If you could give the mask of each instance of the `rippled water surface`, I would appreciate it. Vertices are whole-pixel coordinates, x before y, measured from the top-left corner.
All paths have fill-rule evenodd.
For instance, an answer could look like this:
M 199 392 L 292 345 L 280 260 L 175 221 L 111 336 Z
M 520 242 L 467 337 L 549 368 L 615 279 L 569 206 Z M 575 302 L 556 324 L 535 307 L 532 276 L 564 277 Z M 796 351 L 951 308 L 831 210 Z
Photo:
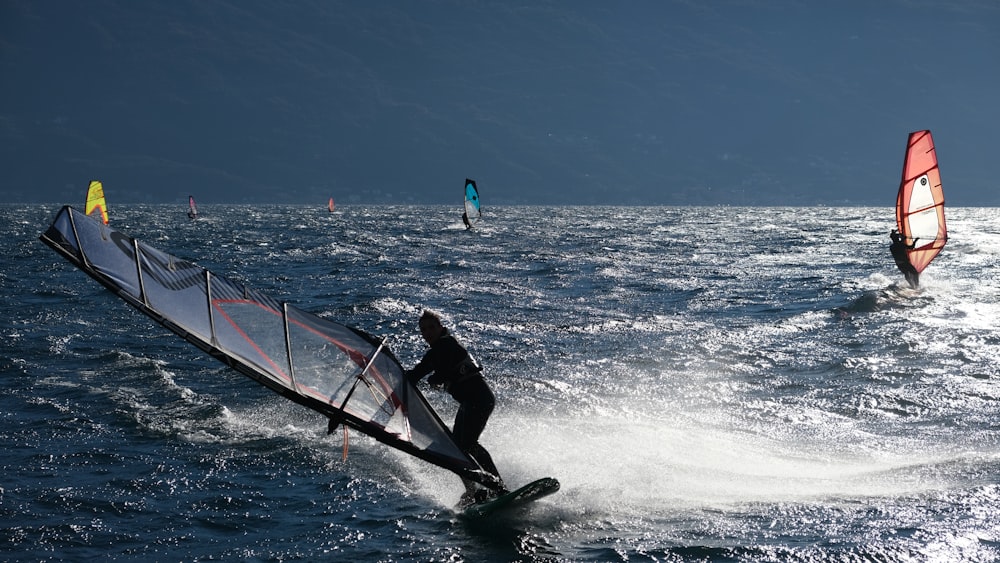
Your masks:
M 181 341 L 130 308 L 36 239 L 59 209 L 55 206 L 3 206 L 2 337 L 0 556 L 24 560 L 111 560 L 578 561 L 988 561 L 1000 557 L 1000 333 L 999 220 L 995 209 L 949 209 L 949 245 L 924 274 L 920 291 L 905 290 L 886 248 L 894 218 L 889 208 L 597 208 L 494 207 L 475 231 L 464 231 L 457 207 L 340 207 L 334 215 L 312 207 L 201 206 L 202 219 L 190 222 L 180 206 L 111 206 L 112 225 L 141 240 L 314 312 L 385 337 L 404 365 L 414 364 L 425 350 L 415 323 L 422 308 L 436 309 L 483 363 L 500 402 L 483 439 L 510 484 L 554 475 L 564 487 L 525 512 L 484 522 L 465 522 L 452 510 L 462 489 L 455 476 L 354 434 L 344 461 L 341 436 L 327 437 L 323 418 L 272 393 Z M 449 421 L 455 408 L 447 396 L 428 390 L 429 399 Z

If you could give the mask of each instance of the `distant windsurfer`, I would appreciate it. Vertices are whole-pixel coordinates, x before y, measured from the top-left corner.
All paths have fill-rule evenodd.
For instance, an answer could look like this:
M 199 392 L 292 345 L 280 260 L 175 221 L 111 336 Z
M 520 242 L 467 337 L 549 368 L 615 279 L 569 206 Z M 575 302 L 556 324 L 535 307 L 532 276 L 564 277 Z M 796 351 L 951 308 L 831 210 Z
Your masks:
M 890 251 L 899 270 L 903 273 L 906 280 L 912 289 L 916 289 L 919 284 L 919 273 L 911 263 L 909 259 L 907 251 L 915 248 L 918 239 L 914 239 L 912 243 L 908 245 L 904 242 L 903 238 L 895 228 L 890 233 L 891 240 Z
M 472 228 L 472 225 L 469 220 L 467 212 L 463 212 L 462 218 L 463 222 L 465 225 L 467 230 Z
M 498 495 L 507 491 L 489 453 L 478 441 L 495 406 L 495 397 L 482 375 L 482 369 L 463 346 L 442 323 L 439 315 L 425 310 L 419 320 L 420 333 L 430 347 L 421 360 L 413 369 L 406 371 L 406 378 L 415 385 L 425 376 L 434 372 L 427 382 L 433 386 L 443 386 L 460 405 L 452 431 L 456 444 L 480 465 L 482 469 L 496 477 L 497 489 L 491 492 Z M 478 488 L 474 482 L 462 479 L 467 491 L 462 495 L 461 504 L 485 501 L 490 495 L 490 491 Z

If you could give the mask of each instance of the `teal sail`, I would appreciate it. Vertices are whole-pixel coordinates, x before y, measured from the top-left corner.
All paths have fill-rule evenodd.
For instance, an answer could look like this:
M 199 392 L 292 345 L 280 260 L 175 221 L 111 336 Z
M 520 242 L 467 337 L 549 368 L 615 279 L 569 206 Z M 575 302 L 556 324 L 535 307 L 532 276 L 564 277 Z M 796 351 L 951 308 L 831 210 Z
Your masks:
M 381 442 L 493 489 L 498 484 L 459 448 L 448 429 L 415 386 L 406 379 L 402 367 L 385 344 L 370 334 L 317 316 L 211 272 L 195 264 L 156 249 L 121 232 L 89 219 L 79 210 L 66 205 L 40 239 L 130 305 L 195 346 L 276 393 L 327 416 L 333 425 L 341 424 L 366 434 Z
M 479 194 L 475 181 L 470 179 L 465 179 L 465 210 L 464 217 L 467 227 L 471 227 L 477 223 L 482 217 Z

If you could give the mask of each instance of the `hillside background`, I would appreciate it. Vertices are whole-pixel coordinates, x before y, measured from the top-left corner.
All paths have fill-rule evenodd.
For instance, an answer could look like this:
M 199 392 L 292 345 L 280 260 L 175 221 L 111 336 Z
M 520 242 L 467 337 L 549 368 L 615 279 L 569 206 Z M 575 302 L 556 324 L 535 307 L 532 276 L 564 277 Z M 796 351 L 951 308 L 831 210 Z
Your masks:
M 949 205 L 1000 206 L 994 172 L 1000 74 L 1000 2 L 883 0 L 878 2 L 718 1 L 371 1 L 172 0 L 168 2 L 0 0 L 0 163 L 4 171 L 0 202 L 81 203 L 89 179 L 102 179 L 111 202 L 181 202 L 192 192 L 204 203 L 280 202 L 321 204 L 333 195 L 340 203 L 457 203 L 465 176 L 477 179 L 486 204 L 892 205 L 908 131 L 927 128 L 935 134 Z

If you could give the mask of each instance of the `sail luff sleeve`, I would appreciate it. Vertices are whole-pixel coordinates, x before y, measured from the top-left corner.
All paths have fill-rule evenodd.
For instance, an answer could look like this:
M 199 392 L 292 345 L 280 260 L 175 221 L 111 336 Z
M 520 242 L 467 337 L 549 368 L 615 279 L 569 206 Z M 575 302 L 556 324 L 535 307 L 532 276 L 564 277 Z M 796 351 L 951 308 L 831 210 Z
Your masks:
M 138 241 L 132 240 L 133 255 L 135 259 L 135 268 L 137 277 L 139 293 L 139 298 L 147 308 L 150 305 L 144 283 L 142 271 Z
M 282 322 L 284 329 L 285 345 L 285 349 L 288 359 L 289 371 L 289 375 L 292 387 L 297 389 L 295 373 L 295 365 L 293 360 L 288 319 L 288 303 L 282 303 Z
M 205 270 L 205 297 L 206 299 L 205 306 L 208 312 L 210 340 L 209 341 L 212 347 L 218 347 L 219 343 L 217 335 L 216 328 L 214 309 L 211 305 L 212 301 L 212 274 L 209 270 Z

